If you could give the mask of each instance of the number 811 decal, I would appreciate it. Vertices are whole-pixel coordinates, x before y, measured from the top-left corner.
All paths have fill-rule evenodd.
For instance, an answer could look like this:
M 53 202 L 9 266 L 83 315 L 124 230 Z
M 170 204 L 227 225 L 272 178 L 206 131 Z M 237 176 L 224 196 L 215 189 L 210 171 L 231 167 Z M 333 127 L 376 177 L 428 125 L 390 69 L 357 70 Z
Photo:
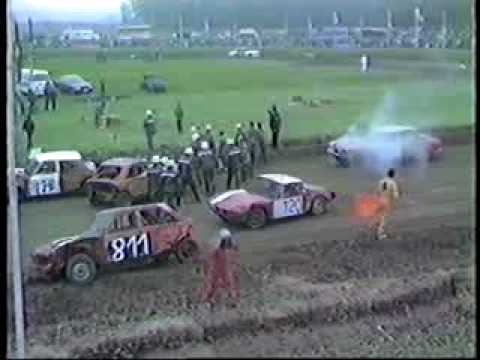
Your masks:
M 138 257 L 148 256 L 151 252 L 151 244 L 150 239 L 146 233 L 142 233 L 141 235 L 134 235 L 130 237 L 126 237 L 114 239 L 108 242 L 107 247 L 110 261 L 114 262 L 118 262 L 132 258 L 134 259 Z

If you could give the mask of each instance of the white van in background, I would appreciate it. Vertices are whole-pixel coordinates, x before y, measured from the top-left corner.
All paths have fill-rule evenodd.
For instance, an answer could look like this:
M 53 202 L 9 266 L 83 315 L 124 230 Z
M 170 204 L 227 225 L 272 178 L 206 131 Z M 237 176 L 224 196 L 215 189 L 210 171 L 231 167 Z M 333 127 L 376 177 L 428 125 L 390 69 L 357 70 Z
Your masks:
M 46 83 L 51 80 L 48 70 L 34 69 L 22 69 L 21 74 L 21 81 L 19 85 L 19 88 L 22 94 L 27 95 L 30 88 L 33 92 L 37 96 L 42 96 L 44 95 Z

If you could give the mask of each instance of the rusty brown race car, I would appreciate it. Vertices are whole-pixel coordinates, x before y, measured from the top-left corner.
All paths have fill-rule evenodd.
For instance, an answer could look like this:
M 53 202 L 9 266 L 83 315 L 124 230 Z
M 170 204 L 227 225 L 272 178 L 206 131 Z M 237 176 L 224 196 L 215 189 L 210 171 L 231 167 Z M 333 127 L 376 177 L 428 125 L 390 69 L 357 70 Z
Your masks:
M 131 205 L 135 202 L 139 202 L 147 199 L 148 193 L 147 161 L 143 159 L 133 158 L 114 158 L 101 163 L 94 175 L 86 182 L 85 186 L 90 203 L 95 206 L 102 204 L 108 204 L 113 203 L 118 206 L 127 206 Z
M 255 229 L 263 227 L 268 221 L 282 218 L 298 216 L 309 214 L 316 215 L 324 214 L 328 210 L 328 206 L 336 196 L 335 192 L 327 191 L 322 187 L 306 184 L 298 178 L 282 174 L 265 174 L 258 176 L 261 184 L 257 184 L 259 194 L 251 193 L 243 189 L 228 191 L 209 199 L 209 206 L 212 212 L 228 223 L 241 224 L 249 228 Z
M 99 268 L 108 267 L 119 267 L 127 265 L 137 265 L 154 262 L 159 259 L 164 259 L 173 253 L 180 263 L 195 254 L 198 248 L 197 244 L 193 237 L 191 219 L 183 218 L 166 204 L 162 203 L 153 204 L 116 208 L 101 211 L 96 214 L 95 220 L 89 229 L 81 234 L 76 236 L 62 238 L 51 242 L 37 249 L 31 256 L 33 271 L 39 277 L 45 277 L 51 280 L 64 276 L 71 282 L 82 285 L 93 281 Z

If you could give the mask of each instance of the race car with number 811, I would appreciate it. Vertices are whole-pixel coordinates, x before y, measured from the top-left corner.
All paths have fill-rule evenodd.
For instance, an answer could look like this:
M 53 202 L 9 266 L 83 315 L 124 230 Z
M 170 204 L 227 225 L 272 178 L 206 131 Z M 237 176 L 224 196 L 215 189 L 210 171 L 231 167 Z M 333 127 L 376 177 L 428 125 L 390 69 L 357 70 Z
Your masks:
M 322 187 L 304 183 L 302 179 L 282 174 L 264 174 L 258 176 L 257 189 L 255 194 L 243 189 L 229 191 L 212 197 L 209 201 L 209 206 L 212 212 L 226 222 L 243 225 L 252 229 L 260 228 L 266 225 L 269 221 L 283 218 L 303 216 L 308 214 L 319 215 L 326 213 L 330 204 L 336 197 L 335 192 L 328 191 Z
M 114 208 L 98 212 L 91 228 L 77 236 L 62 238 L 47 244 L 39 248 L 32 254 L 31 259 L 32 272 L 43 277 L 53 280 L 63 275 L 71 282 L 82 285 L 92 282 L 96 276 L 97 270 L 106 267 L 119 267 L 125 265 L 137 265 L 155 262 L 159 259 L 164 259 L 173 253 L 180 263 L 195 254 L 198 248 L 197 244 L 193 238 L 191 219 L 182 217 L 166 204 L 162 203 L 152 204 Z

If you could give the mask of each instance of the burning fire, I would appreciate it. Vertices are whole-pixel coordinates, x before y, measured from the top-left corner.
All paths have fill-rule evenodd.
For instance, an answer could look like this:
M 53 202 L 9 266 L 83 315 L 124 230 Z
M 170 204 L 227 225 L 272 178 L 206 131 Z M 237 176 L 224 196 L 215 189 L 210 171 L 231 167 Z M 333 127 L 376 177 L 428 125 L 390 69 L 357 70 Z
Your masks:
M 379 195 L 365 194 L 357 195 L 354 201 L 352 214 L 355 222 L 370 222 L 374 221 L 380 216 L 384 214 L 388 211 L 388 205 L 386 201 Z

